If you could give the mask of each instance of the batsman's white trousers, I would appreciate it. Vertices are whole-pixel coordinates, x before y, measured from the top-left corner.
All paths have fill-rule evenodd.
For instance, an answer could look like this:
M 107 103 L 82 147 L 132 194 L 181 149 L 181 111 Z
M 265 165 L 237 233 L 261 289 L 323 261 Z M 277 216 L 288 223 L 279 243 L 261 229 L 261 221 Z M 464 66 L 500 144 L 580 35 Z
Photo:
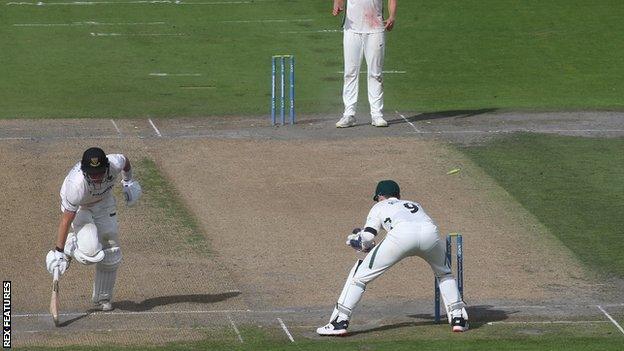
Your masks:
M 368 98 L 370 106 L 371 117 L 383 117 L 383 78 L 382 73 L 383 69 L 385 42 L 385 32 L 371 33 L 356 33 L 345 30 L 343 36 L 344 66 L 343 102 L 345 107 L 343 116 L 355 116 L 357 105 L 359 86 L 359 75 L 362 58 L 366 59 L 367 67 L 368 89 Z
M 423 258 L 431 267 L 435 275 L 439 278 L 441 294 L 446 306 L 452 306 L 463 307 L 463 303 L 457 305 L 461 300 L 457 285 L 450 268 L 446 265 L 445 250 L 445 243 L 440 239 L 436 226 L 432 224 L 407 223 L 399 223 L 399 224 L 386 234 L 386 238 L 381 242 L 362 260 L 358 260 L 351 270 L 330 320 L 331 322 L 340 314 L 343 319 L 349 319 L 353 310 L 361 298 L 367 285 L 405 257 L 416 256 Z
M 91 247 L 95 247 L 98 240 L 102 246 L 105 256 L 103 260 L 96 264 L 96 269 L 93 287 L 92 301 L 95 303 L 112 300 L 114 287 L 116 280 L 116 273 L 122 257 L 118 239 L 118 221 L 116 211 L 116 202 L 114 196 L 109 197 L 91 206 L 80 207 L 72 224 L 72 229 L 79 235 L 89 235 L 89 237 L 78 237 L 78 243 Z M 86 223 L 94 223 L 97 229 L 97 233 L 91 232 L 87 234 L 80 230 Z

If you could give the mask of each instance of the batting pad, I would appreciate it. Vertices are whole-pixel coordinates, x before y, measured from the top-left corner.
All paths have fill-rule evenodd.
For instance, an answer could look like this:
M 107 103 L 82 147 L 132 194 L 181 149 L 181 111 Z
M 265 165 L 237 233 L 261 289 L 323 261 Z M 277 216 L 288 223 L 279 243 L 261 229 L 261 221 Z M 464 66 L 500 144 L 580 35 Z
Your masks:
M 94 283 L 92 300 L 95 304 L 101 301 L 111 301 L 113 297 L 113 291 L 116 279 L 117 269 L 121 262 L 122 258 L 121 250 L 118 246 L 104 250 L 105 256 L 101 262 L 97 263 Z

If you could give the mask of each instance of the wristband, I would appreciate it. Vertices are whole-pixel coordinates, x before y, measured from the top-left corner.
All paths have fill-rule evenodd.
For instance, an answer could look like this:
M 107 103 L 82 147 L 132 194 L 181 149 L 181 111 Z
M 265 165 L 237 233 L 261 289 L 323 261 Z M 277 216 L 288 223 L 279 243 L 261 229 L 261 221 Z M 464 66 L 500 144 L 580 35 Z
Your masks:
M 64 249 L 62 249 L 57 246 L 55 248 L 57 252 L 59 252 L 64 253 Z

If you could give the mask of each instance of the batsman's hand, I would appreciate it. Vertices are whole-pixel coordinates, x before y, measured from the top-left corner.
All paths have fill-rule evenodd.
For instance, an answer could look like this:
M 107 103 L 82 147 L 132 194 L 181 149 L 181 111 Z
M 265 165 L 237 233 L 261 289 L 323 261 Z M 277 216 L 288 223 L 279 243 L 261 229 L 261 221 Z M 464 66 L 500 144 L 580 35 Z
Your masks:
M 50 274 L 54 274 L 54 269 L 58 267 L 59 276 L 63 274 L 69 267 L 70 263 L 70 257 L 66 255 L 62 252 L 55 250 L 50 250 L 46 257 L 46 268 Z
M 134 205 L 138 201 L 142 194 L 142 189 L 138 181 L 134 180 L 124 181 L 122 179 L 123 192 L 125 201 L 127 206 L 130 207 Z

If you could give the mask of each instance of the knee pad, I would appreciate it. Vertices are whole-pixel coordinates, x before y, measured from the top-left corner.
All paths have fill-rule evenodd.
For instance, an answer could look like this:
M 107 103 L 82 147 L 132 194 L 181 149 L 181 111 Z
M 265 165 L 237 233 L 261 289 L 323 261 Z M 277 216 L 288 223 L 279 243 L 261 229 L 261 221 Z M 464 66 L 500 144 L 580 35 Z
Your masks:
M 93 223 L 87 223 L 79 230 L 77 234 L 69 233 L 65 244 L 64 251 L 67 255 L 71 256 L 77 261 L 82 264 L 88 265 L 97 263 L 103 260 L 105 255 L 102 249 L 102 246 L 99 242 L 97 235 L 97 229 Z
M 77 240 L 76 244 L 79 251 L 86 256 L 90 257 L 95 256 L 98 252 L 102 251 L 102 246 L 98 240 L 97 229 L 96 225 L 93 223 L 85 223 L 76 234 Z

